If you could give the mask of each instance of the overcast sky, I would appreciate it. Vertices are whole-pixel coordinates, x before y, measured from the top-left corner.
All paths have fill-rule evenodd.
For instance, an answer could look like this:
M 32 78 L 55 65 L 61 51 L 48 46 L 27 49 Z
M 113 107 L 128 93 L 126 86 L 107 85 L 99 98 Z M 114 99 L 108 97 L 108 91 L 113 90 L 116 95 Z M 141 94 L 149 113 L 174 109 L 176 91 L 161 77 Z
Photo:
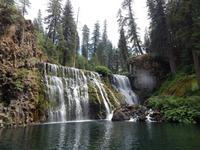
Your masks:
M 114 45 L 115 46 L 117 46 L 119 35 L 118 31 L 117 14 L 123 0 L 71 0 L 73 6 L 74 16 L 76 19 L 78 8 L 80 8 L 79 22 L 78 25 L 79 35 L 81 35 L 81 30 L 84 24 L 87 24 L 91 31 L 92 32 L 94 27 L 94 23 L 98 20 L 100 22 L 101 26 L 101 32 L 103 28 L 103 23 L 105 19 L 107 20 L 108 28 L 108 36 Z M 136 22 L 140 30 L 138 31 L 140 35 L 142 40 L 143 40 L 144 32 L 145 28 L 149 26 L 149 21 L 147 15 L 146 0 L 134 0 L 133 11 L 134 9 L 135 14 Z M 38 10 L 41 9 L 44 18 L 46 15 L 46 11 L 48 4 L 48 0 L 30 0 L 31 4 L 31 7 L 28 13 L 30 13 L 25 17 L 28 19 L 32 19 L 36 17 L 37 15 Z M 63 4 L 65 4 L 66 0 L 63 0 Z

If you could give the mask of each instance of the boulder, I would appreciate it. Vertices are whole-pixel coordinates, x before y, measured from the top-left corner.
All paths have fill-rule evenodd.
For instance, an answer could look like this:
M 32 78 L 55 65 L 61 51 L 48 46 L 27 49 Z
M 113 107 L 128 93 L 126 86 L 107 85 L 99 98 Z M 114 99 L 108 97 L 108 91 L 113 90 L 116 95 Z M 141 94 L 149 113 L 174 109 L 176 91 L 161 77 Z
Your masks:
M 128 112 L 124 112 L 122 111 L 124 110 L 120 109 L 115 111 L 114 112 L 113 116 L 112 121 L 121 121 L 130 120 L 130 114 Z

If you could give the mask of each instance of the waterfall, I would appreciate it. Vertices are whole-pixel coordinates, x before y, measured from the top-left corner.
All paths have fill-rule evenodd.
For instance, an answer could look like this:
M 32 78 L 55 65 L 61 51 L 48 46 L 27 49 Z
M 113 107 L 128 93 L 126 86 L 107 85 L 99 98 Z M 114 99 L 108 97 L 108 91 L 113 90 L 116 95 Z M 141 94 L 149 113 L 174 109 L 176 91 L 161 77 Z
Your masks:
M 46 88 L 46 92 L 47 98 L 50 102 L 49 119 L 50 122 L 59 122 L 59 121 L 63 122 L 73 120 L 86 120 L 90 119 L 89 116 L 89 98 L 88 87 L 89 83 L 93 84 L 96 89 L 94 89 L 100 93 L 100 98 L 103 102 L 105 109 L 107 117 L 108 119 L 112 112 L 111 105 L 106 92 L 104 86 L 98 73 L 83 70 L 74 68 L 55 65 L 54 64 L 44 63 L 43 66 L 44 72 L 44 76 Z
M 137 96 L 132 90 L 130 82 L 128 77 L 127 76 L 119 75 L 113 75 L 113 86 L 124 96 L 125 100 L 125 102 L 129 105 L 138 104 L 138 100 Z

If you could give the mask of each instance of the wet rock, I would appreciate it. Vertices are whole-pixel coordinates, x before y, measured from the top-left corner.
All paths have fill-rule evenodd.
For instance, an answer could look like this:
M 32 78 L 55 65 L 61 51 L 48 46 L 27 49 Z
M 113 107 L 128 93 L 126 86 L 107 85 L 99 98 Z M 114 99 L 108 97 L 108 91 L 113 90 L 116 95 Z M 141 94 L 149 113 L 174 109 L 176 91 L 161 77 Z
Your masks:
M 116 110 L 113 115 L 112 121 L 121 121 L 130 120 L 130 116 L 129 112 L 125 112 L 127 111 L 123 112 L 122 108 L 121 110 Z
M 163 120 L 163 116 L 161 112 L 157 111 L 153 111 L 150 115 L 151 119 L 150 117 L 151 121 L 162 122 Z
M 139 105 L 134 105 L 130 106 L 124 106 L 121 108 L 115 110 L 113 116 L 112 121 L 123 121 L 130 120 L 130 118 L 137 118 L 137 120 L 141 121 L 145 121 L 146 119 L 147 114 L 146 111 L 147 113 L 147 108 L 143 106 Z

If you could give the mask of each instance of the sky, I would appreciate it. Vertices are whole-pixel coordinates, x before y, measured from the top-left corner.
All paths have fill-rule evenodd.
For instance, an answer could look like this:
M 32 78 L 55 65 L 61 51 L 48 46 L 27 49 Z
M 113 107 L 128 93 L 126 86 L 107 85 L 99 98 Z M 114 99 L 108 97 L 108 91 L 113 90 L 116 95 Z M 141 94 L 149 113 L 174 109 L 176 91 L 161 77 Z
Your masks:
M 79 36 L 81 36 L 81 31 L 84 24 L 88 25 L 88 28 L 89 26 L 91 33 L 94 29 L 94 25 L 98 20 L 101 26 L 101 33 L 103 29 L 103 25 L 105 18 L 107 21 L 108 27 L 108 37 L 116 48 L 116 45 L 117 47 L 119 36 L 117 18 L 117 13 L 123 1 L 124 0 L 71 0 L 73 7 L 75 21 L 77 17 L 78 8 L 80 8 L 78 26 Z M 134 0 L 133 7 L 133 8 L 135 15 L 136 22 L 138 26 L 139 30 L 138 30 L 141 40 L 145 39 L 144 38 L 144 34 L 145 28 L 149 27 L 149 22 L 147 14 L 146 1 L 147 0 Z M 26 18 L 32 20 L 37 17 L 38 10 L 41 9 L 44 18 L 47 14 L 46 11 L 48 4 L 48 0 L 30 0 L 31 4 L 31 8 L 28 11 L 28 15 L 26 15 Z M 63 5 L 65 4 L 67 0 L 63 0 Z

